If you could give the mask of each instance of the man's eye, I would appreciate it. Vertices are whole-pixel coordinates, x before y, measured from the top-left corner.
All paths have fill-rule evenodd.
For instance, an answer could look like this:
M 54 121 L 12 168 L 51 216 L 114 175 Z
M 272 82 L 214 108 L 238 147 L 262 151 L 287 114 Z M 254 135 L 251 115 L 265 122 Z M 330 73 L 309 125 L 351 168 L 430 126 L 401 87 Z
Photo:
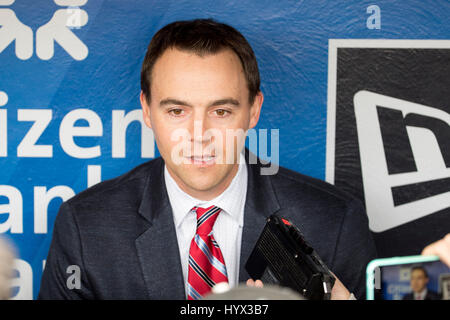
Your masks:
M 181 116 L 183 114 L 183 110 L 181 109 L 172 109 L 168 111 L 170 112 L 169 113 L 173 115 L 174 116 Z
M 223 117 L 230 113 L 230 111 L 223 109 L 219 109 L 215 110 L 216 115 L 220 117 Z

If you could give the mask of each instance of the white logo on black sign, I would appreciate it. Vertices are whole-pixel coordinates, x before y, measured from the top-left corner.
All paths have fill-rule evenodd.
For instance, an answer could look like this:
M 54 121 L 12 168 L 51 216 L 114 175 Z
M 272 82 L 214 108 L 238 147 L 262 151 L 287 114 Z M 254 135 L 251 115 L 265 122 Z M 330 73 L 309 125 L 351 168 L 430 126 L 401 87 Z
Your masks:
M 370 228 L 374 231 L 379 232 L 389 229 L 443 209 L 450 207 L 450 114 L 438 109 L 366 91 L 359 91 L 354 97 L 354 104 L 361 161 L 361 165 L 367 212 L 370 218 Z
M 329 56 L 327 151 L 327 163 L 326 180 L 364 200 L 371 230 L 380 234 L 378 245 L 393 254 L 417 251 L 436 236 L 450 230 L 450 77 L 450 41 L 444 40 L 330 40 Z M 395 251 L 391 251 L 401 239 L 405 240 Z

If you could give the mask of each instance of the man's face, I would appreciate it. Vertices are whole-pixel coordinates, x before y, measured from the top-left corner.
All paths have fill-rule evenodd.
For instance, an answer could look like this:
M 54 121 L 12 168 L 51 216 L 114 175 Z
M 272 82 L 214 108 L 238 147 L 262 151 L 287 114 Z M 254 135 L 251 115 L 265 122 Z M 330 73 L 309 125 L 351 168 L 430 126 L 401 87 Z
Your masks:
M 428 282 L 428 279 L 423 271 L 419 269 L 416 269 L 411 272 L 411 277 L 410 282 L 411 288 L 413 291 L 418 293 L 422 291 L 426 286 Z
M 246 131 L 257 124 L 263 99 L 261 92 L 257 95 L 253 104 L 249 104 L 249 93 L 246 80 L 241 63 L 237 55 L 232 50 L 224 50 L 214 54 L 200 56 L 191 52 L 168 48 L 156 62 L 152 70 L 151 91 L 151 100 L 148 104 L 141 92 L 141 100 L 145 123 L 153 129 L 158 148 L 170 174 L 184 191 L 203 200 L 209 200 L 221 193 L 229 185 L 237 170 L 236 160 L 244 145 Z

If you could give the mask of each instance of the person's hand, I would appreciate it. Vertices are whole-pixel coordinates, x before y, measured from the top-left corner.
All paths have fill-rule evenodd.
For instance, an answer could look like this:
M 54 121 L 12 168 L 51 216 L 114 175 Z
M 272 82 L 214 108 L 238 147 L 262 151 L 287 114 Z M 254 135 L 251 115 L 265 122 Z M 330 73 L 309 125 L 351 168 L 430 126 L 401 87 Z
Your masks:
M 422 255 L 435 255 L 439 256 L 440 260 L 444 262 L 446 265 L 450 267 L 450 233 L 443 238 L 425 247 L 422 252 Z
M 331 300 L 348 300 L 350 297 L 350 293 L 348 290 L 338 278 L 333 273 L 333 275 L 336 279 L 336 280 L 331 292 Z M 263 283 L 260 279 L 255 281 L 252 279 L 248 279 L 246 283 L 248 285 L 246 286 L 257 287 L 263 287 Z
M 336 279 L 333 288 L 332 286 L 331 296 L 331 300 L 348 300 L 350 297 L 350 293 L 346 287 L 344 285 L 338 278 L 334 273 L 332 273 L 335 278 Z
M 263 286 L 263 282 L 261 280 L 257 280 L 255 281 L 252 279 L 248 279 L 246 283 L 248 285 L 246 286 L 254 287 L 258 287 L 262 288 Z

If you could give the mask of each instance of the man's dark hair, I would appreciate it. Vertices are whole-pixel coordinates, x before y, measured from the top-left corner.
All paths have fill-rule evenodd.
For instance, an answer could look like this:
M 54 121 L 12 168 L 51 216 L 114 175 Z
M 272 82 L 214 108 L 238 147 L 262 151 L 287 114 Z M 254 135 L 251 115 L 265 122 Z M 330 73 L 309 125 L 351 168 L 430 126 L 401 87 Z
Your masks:
M 164 53 L 166 49 L 173 48 L 193 52 L 200 56 L 217 53 L 222 50 L 227 49 L 231 49 L 240 59 L 247 82 L 249 93 L 249 101 L 251 105 L 254 101 L 255 97 L 260 90 L 260 77 L 256 58 L 250 45 L 242 34 L 232 27 L 228 25 L 209 19 L 197 19 L 195 20 L 174 22 L 167 25 L 158 31 L 153 37 L 148 47 L 143 63 L 141 71 L 141 88 L 148 102 L 151 100 L 151 75 L 153 67 L 157 59 Z
M 411 273 L 416 270 L 421 270 L 424 274 L 426 278 L 429 278 L 428 274 L 426 270 L 423 266 L 414 266 L 413 268 L 412 266 Z

